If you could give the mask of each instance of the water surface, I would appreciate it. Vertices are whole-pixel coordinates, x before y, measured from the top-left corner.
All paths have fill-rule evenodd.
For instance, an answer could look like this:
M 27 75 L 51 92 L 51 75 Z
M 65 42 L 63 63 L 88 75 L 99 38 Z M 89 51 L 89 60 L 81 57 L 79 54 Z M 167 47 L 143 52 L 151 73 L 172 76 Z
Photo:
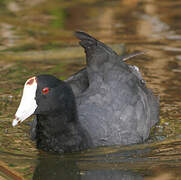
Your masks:
M 151 0 L 124 0 L 104 1 L 100 0 L 84 1 L 80 0 L 72 1 L 54 0 L 50 1 L 46 0 L 17 1 L 13 0 L 4 0 L 0 2 L 0 37 L 0 179 L 41 179 L 45 180 L 64 179 L 86 180 L 91 179 L 107 180 L 112 179 L 144 179 L 148 180 L 163 179 L 181 179 L 181 100 L 181 26 L 180 22 L 181 18 L 181 1 L 177 0 L 174 1 L 170 0 L 161 1 Z M 99 148 L 79 153 L 75 153 L 63 155 L 48 154 L 37 150 L 34 143 L 29 138 L 29 124 L 25 122 L 18 127 L 12 128 L 11 123 L 19 103 L 24 82 L 30 77 L 42 73 L 52 74 L 64 80 L 70 75 L 82 68 L 85 64 L 85 59 L 83 50 L 79 47 L 78 42 L 72 33 L 76 30 L 82 30 L 87 32 L 111 46 L 119 53 L 126 53 L 138 50 L 146 53 L 145 55 L 137 57 L 127 62 L 138 66 L 147 84 L 160 99 L 161 110 L 160 115 L 160 123 L 153 129 L 149 140 L 145 144 L 122 147 L 111 147 Z

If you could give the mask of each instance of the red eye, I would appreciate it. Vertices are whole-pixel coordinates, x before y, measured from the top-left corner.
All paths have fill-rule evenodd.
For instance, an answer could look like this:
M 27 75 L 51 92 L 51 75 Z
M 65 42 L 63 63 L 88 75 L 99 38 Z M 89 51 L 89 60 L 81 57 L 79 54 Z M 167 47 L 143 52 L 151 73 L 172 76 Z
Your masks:
M 43 88 L 42 91 L 43 94 L 47 94 L 49 92 L 49 88 Z

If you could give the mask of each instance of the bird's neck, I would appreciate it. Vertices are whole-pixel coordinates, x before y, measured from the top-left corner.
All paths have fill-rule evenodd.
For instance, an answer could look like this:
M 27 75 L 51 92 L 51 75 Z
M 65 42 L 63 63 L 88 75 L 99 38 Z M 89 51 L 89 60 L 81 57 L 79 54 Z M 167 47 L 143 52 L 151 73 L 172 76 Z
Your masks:
M 69 121 L 67 116 L 63 114 L 57 113 L 44 116 L 46 115 L 37 115 L 37 147 L 41 149 L 46 151 L 59 152 L 59 153 L 63 152 L 67 152 L 78 151 L 89 147 L 86 135 L 82 130 L 82 129 L 78 123 L 75 119 L 73 121 Z

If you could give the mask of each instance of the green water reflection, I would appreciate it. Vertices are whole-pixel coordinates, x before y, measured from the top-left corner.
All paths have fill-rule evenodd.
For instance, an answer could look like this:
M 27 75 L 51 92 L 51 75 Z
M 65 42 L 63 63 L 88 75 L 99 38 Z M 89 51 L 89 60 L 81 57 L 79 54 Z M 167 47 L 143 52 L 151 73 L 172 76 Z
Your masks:
M 120 177 L 127 179 L 181 179 L 181 174 L 180 170 L 181 166 L 181 93 L 181 26 L 180 22 L 181 16 L 181 2 L 178 0 L 155 1 L 157 0 L 116 0 L 112 1 L 92 0 L 78 0 L 74 1 L 54 0 L 50 1 L 46 0 L 26 0 L 22 1 L 12 0 L 4 0 L 0 2 L 0 179 L 59 179 L 60 175 L 63 179 L 120 179 Z M 16 128 L 12 128 L 11 123 L 20 100 L 22 91 L 23 85 L 27 78 L 39 74 L 47 73 L 52 74 L 62 79 L 66 79 L 70 75 L 84 67 L 84 52 L 79 46 L 73 34 L 74 30 L 84 30 L 110 45 L 120 54 L 126 50 L 132 52 L 136 50 L 145 51 L 147 54 L 127 62 L 138 66 L 144 77 L 147 82 L 148 87 L 152 88 L 156 95 L 160 96 L 161 111 L 160 114 L 160 124 L 155 127 L 147 144 L 124 147 L 114 147 L 100 148 L 84 152 L 58 156 L 44 153 L 37 150 L 34 143 L 29 140 L 29 126 L 26 122 Z M 126 44 L 126 49 L 123 47 L 122 43 Z

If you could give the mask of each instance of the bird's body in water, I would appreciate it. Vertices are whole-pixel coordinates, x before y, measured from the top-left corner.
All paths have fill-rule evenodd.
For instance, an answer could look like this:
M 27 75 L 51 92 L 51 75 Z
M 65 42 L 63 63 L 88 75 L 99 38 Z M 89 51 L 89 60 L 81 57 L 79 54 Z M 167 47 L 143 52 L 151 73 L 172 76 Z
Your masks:
M 80 150 L 99 146 L 122 145 L 141 143 L 149 137 L 150 129 L 153 125 L 159 121 L 159 105 L 158 101 L 153 94 L 147 87 L 137 67 L 126 64 L 123 60 L 126 56 L 121 59 L 112 49 L 84 32 L 76 32 L 76 36 L 80 41 L 80 45 L 85 49 L 86 57 L 86 67 L 65 81 L 59 80 L 53 76 L 49 75 L 39 75 L 28 80 L 25 84 L 23 96 L 19 107 L 17 111 L 15 120 L 13 121 L 13 125 L 23 121 L 33 113 L 35 116 L 32 126 L 31 135 L 37 142 L 37 147 L 46 151 L 63 152 L 79 151 Z M 30 102 L 28 106 L 24 106 L 27 100 Z M 29 94 L 27 99 L 26 94 Z

